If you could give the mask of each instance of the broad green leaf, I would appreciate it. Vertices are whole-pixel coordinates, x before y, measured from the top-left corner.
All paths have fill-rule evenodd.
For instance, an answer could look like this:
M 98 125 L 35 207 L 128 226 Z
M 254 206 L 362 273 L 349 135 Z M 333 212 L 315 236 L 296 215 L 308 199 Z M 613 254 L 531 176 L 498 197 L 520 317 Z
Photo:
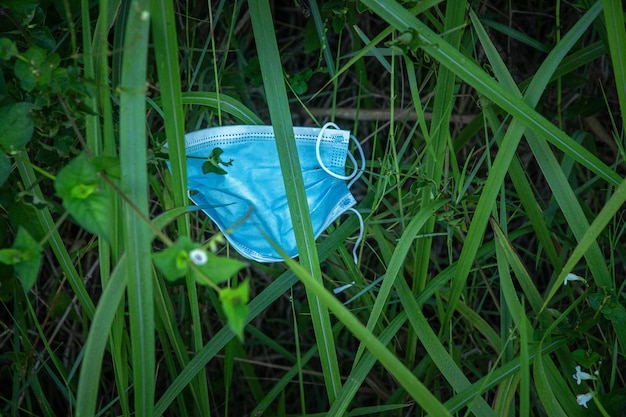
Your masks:
M 23 89 L 27 91 L 31 91 L 42 81 L 46 81 L 45 75 L 40 73 L 40 68 L 42 68 L 46 59 L 46 54 L 44 50 L 36 47 L 32 47 L 23 54 L 22 59 L 15 60 L 14 71 L 16 77 L 20 80 L 20 84 Z
M 98 172 L 85 155 L 81 154 L 60 171 L 54 183 L 57 194 L 62 198 L 64 206 L 77 222 L 88 231 L 99 235 L 108 240 L 111 228 L 108 196 L 104 189 L 104 181 L 98 176 Z
M 245 280 L 238 286 L 234 288 L 226 288 L 220 291 L 219 296 L 231 330 L 237 335 L 240 340 L 243 340 L 243 331 L 248 312 L 249 290 L 249 281 Z
M 33 104 L 24 102 L 18 102 L 0 108 L 0 149 L 6 152 L 14 150 L 23 149 L 25 145 L 29 142 L 33 134 L 34 128 L 34 124 L 29 115 L 34 106 Z
M 601 311 L 604 317 L 619 326 L 626 326 L 626 307 L 619 303 L 619 298 L 615 294 L 609 293 L 604 293 L 596 292 L 598 293 L 593 293 L 588 296 L 588 302 L 593 309 L 597 311 Z

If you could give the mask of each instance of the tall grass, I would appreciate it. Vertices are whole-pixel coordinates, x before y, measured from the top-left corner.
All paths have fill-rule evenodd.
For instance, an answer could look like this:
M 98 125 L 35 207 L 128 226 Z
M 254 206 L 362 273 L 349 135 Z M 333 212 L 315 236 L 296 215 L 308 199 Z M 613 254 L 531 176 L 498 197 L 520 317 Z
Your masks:
M 515 24 L 503 25 L 492 9 L 465 2 L 426 1 L 415 4 L 391 1 L 271 3 L 267 0 L 197 3 L 107 0 L 64 11 L 71 40 L 59 39 L 57 48 L 79 53 L 86 83 L 94 87 L 75 131 L 74 154 L 85 153 L 93 162 L 104 156 L 119 161 L 119 177 L 110 166 L 99 171 L 112 230 L 91 239 L 79 215 L 71 222 L 59 204 L 35 205 L 33 211 L 47 255 L 35 288 L 26 292 L 18 286 L 4 299 L 2 357 L 11 367 L 10 389 L 2 389 L 1 414 L 162 416 L 258 415 L 409 415 L 542 416 L 623 415 L 626 408 L 626 300 L 624 296 L 624 120 L 626 97 L 623 9 L 619 2 L 595 1 L 586 8 L 557 4 L 575 18 L 554 14 L 555 36 L 548 39 L 521 32 Z M 151 254 L 171 246 L 180 237 L 216 247 L 220 255 L 238 258 L 198 208 L 188 207 L 184 133 L 206 125 L 272 124 L 300 257 L 269 265 L 251 263 L 222 288 L 250 280 L 252 289 L 242 341 L 231 326 L 215 289 L 197 284 L 192 271 L 172 283 L 153 264 Z M 365 175 L 354 188 L 365 223 L 357 266 L 350 255 L 360 223 L 348 215 L 315 241 L 293 133 L 293 124 L 320 123 L 348 106 L 355 121 L 334 119 L 353 132 L 369 154 Z M 593 69 L 599 57 L 611 63 L 612 77 L 603 112 L 614 116 L 607 145 L 564 116 L 572 109 L 563 100 L 569 88 L 593 89 L 593 80 L 568 88 L 576 74 Z M 30 150 L 12 156 L 16 169 L 5 188 L 15 191 L 18 181 L 38 201 L 56 201 L 48 190 L 60 166 L 45 166 L 33 143 Z M 537 55 L 531 72 L 521 78 L 501 49 L 510 38 Z M 58 342 L 57 331 L 66 332 L 73 348 Z M 7 210 L 5 216 L 8 231 L 19 224 Z M 79 248 L 68 244 L 71 232 L 83 239 Z M 52 310 L 64 294 L 65 315 Z M 344 293 L 334 294 L 330 289 L 353 283 Z M 592 392 L 584 408 L 579 401 Z M 602 155 L 603 145 L 615 153 Z M 578 112 L 587 111 L 581 98 Z

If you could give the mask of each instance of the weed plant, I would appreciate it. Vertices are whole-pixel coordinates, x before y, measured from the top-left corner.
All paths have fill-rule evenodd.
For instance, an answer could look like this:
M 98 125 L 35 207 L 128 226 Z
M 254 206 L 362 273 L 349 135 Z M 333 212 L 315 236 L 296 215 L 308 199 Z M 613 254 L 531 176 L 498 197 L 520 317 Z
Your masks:
M 172 2 L 161 0 L 1 1 L 0 11 L 0 415 L 13 416 L 495 416 L 626 416 L 625 146 L 623 121 L 626 110 L 626 37 L 622 2 L 611 0 L 561 2 L 338 0 Z M 184 133 L 210 126 L 272 124 L 299 250 L 299 257 L 265 265 L 247 260 L 231 249 L 216 226 L 188 201 Z M 360 227 L 356 216 L 344 216 L 315 241 L 313 237 L 292 126 L 320 126 L 330 119 L 356 135 L 367 156 L 365 173 L 352 189 L 364 222 L 356 265 L 351 255 Z

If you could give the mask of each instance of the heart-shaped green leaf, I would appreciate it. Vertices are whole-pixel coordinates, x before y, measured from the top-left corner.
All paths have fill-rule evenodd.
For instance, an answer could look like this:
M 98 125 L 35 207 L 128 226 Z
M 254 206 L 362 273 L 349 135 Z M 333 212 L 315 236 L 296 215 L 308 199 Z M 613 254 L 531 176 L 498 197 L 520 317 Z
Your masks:
M 109 240 L 111 226 L 110 219 L 109 198 L 104 189 L 104 181 L 99 177 L 98 172 L 85 155 L 81 154 L 73 160 L 64 168 L 58 174 L 54 184 L 57 194 L 62 198 L 64 206 L 77 222 L 88 231 Z

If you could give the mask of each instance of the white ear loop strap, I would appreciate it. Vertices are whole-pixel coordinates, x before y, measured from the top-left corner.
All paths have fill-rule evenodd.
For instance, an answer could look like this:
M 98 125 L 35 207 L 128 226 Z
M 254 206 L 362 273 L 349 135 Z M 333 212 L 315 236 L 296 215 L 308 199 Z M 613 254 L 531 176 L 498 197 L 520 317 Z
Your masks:
M 327 122 L 321 129 L 316 141 L 316 157 L 321 168 L 328 174 L 335 178 L 343 180 L 351 180 L 347 185 L 349 189 L 362 175 L 365 169 L 365 159 L 363 150 L 360 144 L 354 135 L 350 135 L 350 139 L 352 139 L 360 156 L 361 162 L 360 167 L 353 155 L 349 152 L 347 155 L 351 161 L 354 167 L 353 172 L 349 175 L 339 175 L 328 169 L 322 160 L 320 153 L 320 147 L 321 141 L 326 129 L 331 128 L 340 129 L 335 123 Z M 355 208 L 347 209 L 355 213 L 358 218 L 360 226 L 359 234 L 352 251 L 354 263 L 358 265 L 358 257 L 357 253 L 364 234 L 364 223 L 361 215 Z
M 364 222 L 362 216 L 357 210 L 353 208 L 351 208 L 347 209 L 355 213 L 359 221 L 360 226 L 359 230 L 359 234 L 353 248 L 352 255 L 353 253 L 353 258 L 355 265 L 358 265 L 358 254 L 357 256 L 358 249 L 363 238 L 364 232 Z
M 353 172 L 349 175 L 340 175 L 330 170 L 324 163 L 321 157 L 320 150 L 321 141 L 326 130 L 331 127 L 339 130 L 339 127 L 334 123 L 328 122 L 321 128 L 316 141 L 316 157 L 321 168 L 328 174 L 338 179 L 345 180 L 352 180 L 347 184 L 349 189 L 355 181 L 361 176 L 365 168 L 365 157 L 361 146 L 357 139 L 352 135 L 349 137 L 354 141 L 357 150 L 360 156 L 361 162 L 360 167 L 354 156 L 350 153 L 346 154 L 351 161 L 354 167 Z

